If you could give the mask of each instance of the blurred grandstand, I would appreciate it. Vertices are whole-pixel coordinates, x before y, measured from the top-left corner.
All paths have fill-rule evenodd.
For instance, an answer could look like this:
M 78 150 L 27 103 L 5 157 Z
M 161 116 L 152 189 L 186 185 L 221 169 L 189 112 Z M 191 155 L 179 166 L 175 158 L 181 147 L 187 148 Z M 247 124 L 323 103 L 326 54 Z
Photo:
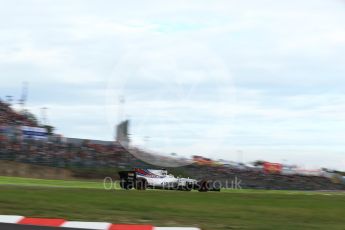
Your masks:
M 102 178 L 106 176 L 116 177 L 118 170 L 137 168 L 156 168 L 164 163 L 172 165 L 178 161 L 185 161 L 183 167 L 168 169 L 175 174 L 192 177 L 198 179 L 220 180 L 224 184 L 235 177 L 241 179 L 241 188 L 264 189 L 318 190 L 344 190 L 345 186 L 341 175 L 332 171 L 322 170 L 311 171 L 300 169 L 298 167 L 266 162 L 257 162 L 251 165 L 221 160 L 217 161 L 199 156 L 193 156 L 193 159 L 179 159 L 155 154 L 136 147 L 130 147 L 128 135 L 128 122 L 118 124 L 118 139 L 114 141 L 87 140 L 75 138 L 66 138 L 60 135 L 48 132 L 44 126 L 40 125 L 36 118 L 30 112 L 19 112 L 14 110 L 9 103 L 0 100 L 0 163 L 4 165 L 13 165 L 13 163 L 33 165 L 29 170 L 39 170 L 48 168 L 68 170 L 73 177 L 92 178 Z M 29 171 L 19 172 L 11 166 L 12 168 L 1 167 L 0 174 L 5 175 L 20 175 L 28 176 L 32 175 Z M 139 159 L 150 159 L 146 162 Z

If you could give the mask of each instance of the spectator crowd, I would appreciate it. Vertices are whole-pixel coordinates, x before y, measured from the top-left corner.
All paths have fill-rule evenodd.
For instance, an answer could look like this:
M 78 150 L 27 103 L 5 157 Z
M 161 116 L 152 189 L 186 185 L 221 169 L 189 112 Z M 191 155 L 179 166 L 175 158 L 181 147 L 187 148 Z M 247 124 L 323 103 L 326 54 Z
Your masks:
M 17 125 L 36 126 L 37 126 L 37 122 L 29 117 L 27 115 L 16 112 L 10 107 L 10 105 L 0 100 L 0 126 L 7 125 L 5 126 L 10 125 L 10 126 Z
M 89 140 L 84 140 L 69 138 L 64 138 L 53 136 L 40 140 L 23 138 L 18 127 L 23 125 L 28 126 L 38 126 L 37 122 L 15 111 L 7 104 L 0 100 L 0 160 L 12 161 L 30 164 L 62 168 L 71 168 L 104 169 L 119 170 L 135 168 L 158 168 L 139 159 L 129 152 L 119 144 L 115 142 L 100 142 Z M 285 175 L 264 173 L 262 170 L 246 168 L 241 169 L 222 165 L 199 165 L 193 163 L 179 168 L 178 172 L 197 179 L 208 179 L 221 181 L 223 186 L 231 187 L 234 179 L 239 180 L 241 188 L 264 189 L 283 189 L 306 190 L 336 190 L 345 189 L 344 184 L 340 183 L 336 183 L 329 178 L 317 176 Z M 138 154 L 147 154 L 147 153 L 137 150 Z M 156 156 L 161 161 L 167 158 Z M 155 155 L 148 155 L 145 157 L 155 158 Z

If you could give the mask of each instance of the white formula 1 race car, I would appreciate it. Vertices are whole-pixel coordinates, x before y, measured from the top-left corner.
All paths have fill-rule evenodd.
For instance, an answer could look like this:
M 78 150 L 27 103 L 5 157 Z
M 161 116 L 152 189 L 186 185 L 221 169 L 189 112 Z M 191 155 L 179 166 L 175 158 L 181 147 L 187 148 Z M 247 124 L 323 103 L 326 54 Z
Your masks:
M 137 168 L 132 171 L 123 171 L 119 172 L 120 180 L 120 184 L 121 188 L 126 189 L 130 189 L 134 188 L 138 190 L 146 190 L 147 188 L 156 189 L 165 189 L 176 190 L 191 191 L 192 189 L 197 190 L 202 192 L 211 191 L 220 191 L 220 184 L 216 184 L 211 181 L 204 180 L 198 181 L 194 179 L 186 178 L 181 178 L 168 174 L 167 170 L 163 169 L 159 170 L 153 169 L 139 169 Z

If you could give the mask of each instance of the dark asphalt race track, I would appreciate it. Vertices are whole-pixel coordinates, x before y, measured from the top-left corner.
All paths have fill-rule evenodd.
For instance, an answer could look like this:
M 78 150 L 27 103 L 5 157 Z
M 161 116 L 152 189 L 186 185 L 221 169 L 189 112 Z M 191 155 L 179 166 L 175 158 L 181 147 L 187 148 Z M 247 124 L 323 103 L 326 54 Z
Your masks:
M 0 230 L 59 230 L 57 229 L 62 230 L 83 230 L 81 229 L 69 228 L 51 227 L 36 226 L 28 225 L 9 224 L 0 223 Z

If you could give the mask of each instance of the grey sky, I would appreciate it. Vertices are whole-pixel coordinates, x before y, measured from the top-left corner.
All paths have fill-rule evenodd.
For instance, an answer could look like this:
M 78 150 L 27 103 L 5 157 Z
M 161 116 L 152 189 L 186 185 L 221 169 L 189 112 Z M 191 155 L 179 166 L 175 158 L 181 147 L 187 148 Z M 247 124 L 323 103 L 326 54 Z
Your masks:
M 48 107 L 48 120 L 65 136 L 111 140 L 114 134 L 113 125 L 118 119 L 118 95 L 125 95 L 124 115 L 132 120 L 131 132 L 136 143 L 166 154 L 174 152 L 184 156 L 199 154 L 217 159 L 221 158 L 237 160 L 239 151 L 243 152 L 245 161 L 263 159 L 295 163 L 309 167 L 323 166 L 345 169 L 344 139 L 345 135 L 345 2 L 340 0 L 324 1 L 163 1 L 130 1 L 126 3 L 119 1 L 0 1 L 0 71 L 1 75 L 0 96 L 12 95 L 19 99 L 22 81 L 29 81 L 28 107 L 38 116 L 41 107 Z

